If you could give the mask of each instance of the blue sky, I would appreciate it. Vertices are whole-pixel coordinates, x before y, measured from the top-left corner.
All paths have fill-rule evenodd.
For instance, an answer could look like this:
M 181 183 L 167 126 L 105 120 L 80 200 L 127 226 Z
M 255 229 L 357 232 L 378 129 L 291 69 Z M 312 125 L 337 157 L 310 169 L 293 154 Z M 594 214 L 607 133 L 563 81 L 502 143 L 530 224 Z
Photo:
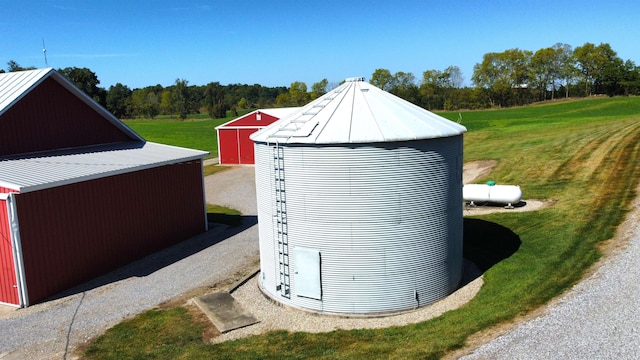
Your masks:
M 468 85 L 475 65 L 481 62 L 483 54 L 516 48 L 534 51 L 560 42 L 576 47 L 587 43 L 609 43 L 623 60 L 631 60 L 640 66 L 640 4 L 637 0 L 581 1 L 477 0 L 406 1 L 350 0 L 296 1 L 282 0 L 260 1 L 212 1 L 68 0 L 32 1 L 0 0 L 0 69 L 11 59 L 23 66 L 45 67 L 41 43 L 45 41 L 49 67 L 86 67 L 96 73 L 103 87 L 121 83 L 133 88 L 158 84 L 169 86 L 178 78 L 187 80 L 192 85 L 204 85 L 210 82 L 259 84 L 267 86 L 288 86 L 295 81 L 304 81 L 308 87 L 324 78 L 334 84 L 348 77 L 363 76 L 368 80 L 376 69 L 410 72 L 419 80 L 423 71 L 431 69 L 443 70 L 450 65 L 459 66 Z

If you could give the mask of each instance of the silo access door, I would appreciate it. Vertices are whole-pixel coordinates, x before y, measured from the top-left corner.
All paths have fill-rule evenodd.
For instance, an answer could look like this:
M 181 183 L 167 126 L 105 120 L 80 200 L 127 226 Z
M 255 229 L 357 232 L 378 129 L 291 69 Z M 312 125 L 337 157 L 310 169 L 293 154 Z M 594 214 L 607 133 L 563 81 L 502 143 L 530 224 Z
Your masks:
M 319 250 L 315 249 L 300 247 L 296 247 L 294 251 L 295 255 L 295 265 L 294 269 L 295 283 L 295 292 L 297 296 L 310 298 L 320 300 L 322 299 L 321 280 L 321 255 Z

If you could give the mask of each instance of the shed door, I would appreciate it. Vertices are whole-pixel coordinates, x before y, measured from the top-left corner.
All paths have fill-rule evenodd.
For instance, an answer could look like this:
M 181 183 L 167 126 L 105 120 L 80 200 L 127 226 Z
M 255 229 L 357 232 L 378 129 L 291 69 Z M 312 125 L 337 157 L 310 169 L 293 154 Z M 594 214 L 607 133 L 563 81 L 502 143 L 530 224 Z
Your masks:
M 219 129 L 218 133 L 219 141 L 219 156 L 221 164 L 239 164 L 240 162 L 238 131 L 237 129 Z
M 7 194 L 0 193 L 0 303 L 19 305 L 19 300 L 14 258 L 13 253 L 7 202 Z
M 258 130 L 254 128 L 247 129 L 239 129 L 238 132 L 239 164 L 255 164 L 254 146 L 254 142 L 248 137 L 253 133 Z
M 296 247 L 294 251 L 295 255 L 295 289 L 297 296 L 306 297 L 314 299 L 321 300 L 322 296 L 321 285 L 321 256 L 319 250 L 315 249 L 300 247 Z

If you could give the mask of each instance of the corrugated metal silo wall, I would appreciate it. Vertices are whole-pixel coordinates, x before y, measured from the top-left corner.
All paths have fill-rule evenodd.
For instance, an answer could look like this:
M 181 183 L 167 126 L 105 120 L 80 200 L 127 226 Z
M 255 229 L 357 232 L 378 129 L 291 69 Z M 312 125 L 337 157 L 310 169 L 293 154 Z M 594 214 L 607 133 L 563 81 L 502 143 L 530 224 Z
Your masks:
M 256 176 L 261 258 L 261 287 L 273 298 L 292 306 L 330 313 L 368 313 L 402 311 L 436 301 L 448 295 L 457 288 L 462 274 L 462 135 L 453 137 L 397 143 L 344 146 L 306 146 L 284 145 L 284 165 L 289 249 L 291 272 L 291 298 L 283 298 L 275 288 L 278 283 L 278 252 L 274 237 L 273 145 L 256 143 Z M 321 257 L 321 300 L 313 299 L 296 294 L 295 247 L 318 250 Z

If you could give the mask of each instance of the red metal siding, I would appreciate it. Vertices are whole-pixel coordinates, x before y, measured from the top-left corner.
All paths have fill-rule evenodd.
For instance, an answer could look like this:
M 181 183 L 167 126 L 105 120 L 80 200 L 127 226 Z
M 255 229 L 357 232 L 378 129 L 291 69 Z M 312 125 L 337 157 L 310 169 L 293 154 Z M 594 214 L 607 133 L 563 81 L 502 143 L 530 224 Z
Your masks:
M 260 115 L 260 120 L 257 119 L 257 113 L 253 112 L 237 119 L 225 125 L 218 129 L 219 145 L 219 156 L 221 164 L 254 164 L 254 147 L 253 142 L 249 139 L 249 135 L 269 125 L 278 120 L 278 118 L 262 112 Z
M 48 78 L 5 112 L 0 118 L 0 131 L 3 135 L 3 139 L 0 143 L 0 156 L 73 147 L 111 143 L 132 140 L 129 136 L 116 127 L 52 78 Z
M 238 139 L 238 133 L 237 129 L 224 129 L 220 128 L 222 129 L 218 129 L 218 135 L 220 147 L 219 150 L 219 158 L 221 164 L 239 164 L 239 153 L 238 148 L 239 144 Z
M 219 151 L 220 164 L 255 164 L 254 153 L 254 145 L 249 136 L 260 129 L 256 128 L 241 128 L 239 129 L 218 129 L 218 134 L 220 146 Z
M 17 195 L 16 200 L 21 237 L 26 285 L 30 302 L 36 302 L 149 254 L 205 231 L 205 218 L 201 160 L 187 163 L 172 165 Z
M 6 200 L 0 200 L 0 302 L 10 304 L 19 305 L 19 300 L 17 288 L 15 267 L 11 241 Z
M 251 128 L 249 129 L 238 129 L 239 146 L 240 164 L 255 164 L 254 153 L 254 145 L 253 141 L 248 137 L 259 129 Z

